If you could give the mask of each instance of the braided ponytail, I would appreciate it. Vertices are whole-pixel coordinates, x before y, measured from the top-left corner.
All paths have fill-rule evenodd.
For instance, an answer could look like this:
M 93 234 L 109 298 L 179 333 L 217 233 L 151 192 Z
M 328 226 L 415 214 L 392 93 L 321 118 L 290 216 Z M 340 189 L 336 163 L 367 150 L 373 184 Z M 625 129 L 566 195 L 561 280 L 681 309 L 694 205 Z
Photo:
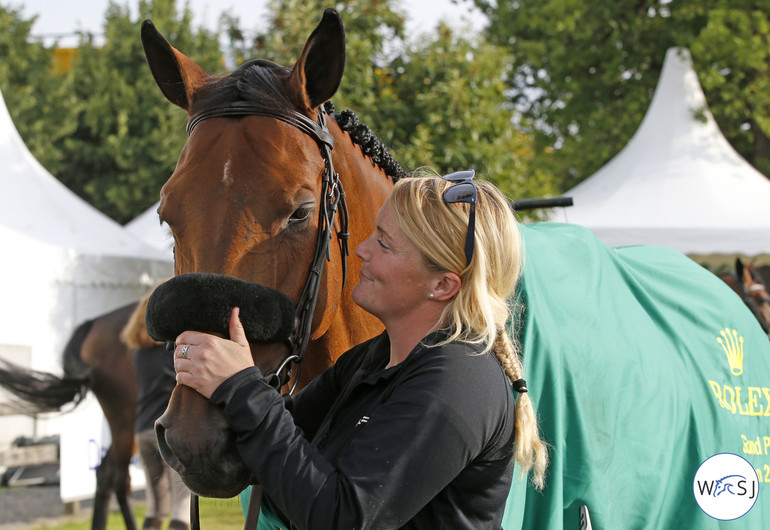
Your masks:
M 493 347 L 495 354 L 514 388 L 519 394 L 516 400 L 515 411 L 515 441 L 514 456 L 521 469 L 521 476 L 532 470 L 532 482 L 537 489 L 543 489 L 545 473 L 548 462 L 547 446 L 540 438 L 536 417 L 532 403 L 527 393 L 526 383 L 523 378 L 523 367 L 520 357 L 516 352 L 509 336 L 504 328 L 499 328 Z

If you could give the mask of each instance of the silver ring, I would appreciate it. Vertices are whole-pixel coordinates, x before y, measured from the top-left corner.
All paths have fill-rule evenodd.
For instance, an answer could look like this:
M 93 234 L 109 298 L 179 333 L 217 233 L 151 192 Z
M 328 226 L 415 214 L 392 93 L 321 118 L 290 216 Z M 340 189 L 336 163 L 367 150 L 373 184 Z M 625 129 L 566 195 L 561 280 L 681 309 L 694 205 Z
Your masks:
M 185 344 L 182 346 L 181 353 L 181 357 L 186 359 L 187 357 L 187 352 L 189 348 L 190 345 L 189 344 Z

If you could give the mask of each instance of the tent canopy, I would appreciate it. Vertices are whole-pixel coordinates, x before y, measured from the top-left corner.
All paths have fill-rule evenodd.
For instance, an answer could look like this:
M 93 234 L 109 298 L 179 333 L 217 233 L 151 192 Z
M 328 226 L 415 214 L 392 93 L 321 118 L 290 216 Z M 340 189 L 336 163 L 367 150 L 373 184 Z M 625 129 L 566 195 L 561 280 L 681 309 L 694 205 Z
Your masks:
M 553 211 L 550 220 L 570 222 L 588 227 L 607 245 L 616 246 L 643 244 L 667 246 L 692 256 L 723 255 L 757 256 L 770 254 L 770 181 L 744 160 L 725 139 L 708 109 L 705 97 L 692 66 L 690 54 L 685 48 L 668 49 L 658 85 L 649 108 L 638 130 L 625 148 L 596 173 L 564 194 L 573 198 L 574 206 Z
M 78 197 L 42 167 L 29 151 L 17 131 L 0 94 L 0 243 L 3 249 L 3 259 L 0 265 L 0 291 L 2 295 L 0 306 L 0 357 L 25 367 L 56 373 L 61 371 L 61 352 L 76 325 L 138 299 L 159 280 L 169 275 L 172 269 L 166 254 L 143 241 Z M 21 434 L 52 434 L 62 432 L 56 417 L 29 420 L 15 417 L 1 417 L 0 422 L 0 446 Z
M 157 211 L 159 206 L 159 202 L 156 203 L 137 217 L 126 224 L 125 229 L 147 243 L 163 252 L 172 263 L 174 242 L 172 233 L 168 225 L 161 223 Z
M 3 162 L 0 178 L 0 224 L 41 241 L 84 254 L 148 258 L 161 260 L 166 257 L 154 248 L 128 232 L 120 225 L 81 199 L 55 178 L 33 157 L 19 135 L 0 94 L 0 158 Z

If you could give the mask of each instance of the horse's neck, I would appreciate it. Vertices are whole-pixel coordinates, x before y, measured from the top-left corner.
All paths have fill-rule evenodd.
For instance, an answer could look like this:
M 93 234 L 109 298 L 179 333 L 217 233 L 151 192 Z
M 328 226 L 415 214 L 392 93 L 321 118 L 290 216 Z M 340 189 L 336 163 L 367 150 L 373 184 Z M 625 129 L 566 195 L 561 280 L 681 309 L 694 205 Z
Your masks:
M 299 388 L 304 386 L 326 369 L 333 365 L 340 356 L 352 347 L 365 341 L 381 333 L 384 328 L 379 320 L 359 308 L 357 317 L 343 323 L 342 311 L 338 312 L 341 321 L 335 323 L 325 334 L 310 343 L 304 359 Z
M 361 263 L 355 252 L 356 247 L 369 236 L 374 229 L 379 208 L 391 192 L 393 185 L 392 179 L 362 153 L 360 148 L 352 143 L 348 135 L 332 122 L 329 127 L 335 139 L 335 147 L 332 152 L 334 165 L 344 189 L 349 216 L 349 250 L 347 279 L 340 299 L 336 300 L 330 293 L 324 317 L 308 348 L 301 382 L 305 382 L 335 362 L 338 357 L 347 350 L 381 332 L 383 327 L 380 321 L 356 305 L 352 299 L 352 289 L 358 282 Z

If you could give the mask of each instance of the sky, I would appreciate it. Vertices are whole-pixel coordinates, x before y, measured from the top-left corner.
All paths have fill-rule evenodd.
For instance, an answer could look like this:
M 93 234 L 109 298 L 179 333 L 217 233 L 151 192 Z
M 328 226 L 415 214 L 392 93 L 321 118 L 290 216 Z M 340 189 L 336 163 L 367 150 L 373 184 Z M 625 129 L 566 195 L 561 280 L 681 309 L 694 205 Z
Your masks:
M 100 33 L 109 0 L 5 0 L 4 4 L 15 6 L 22 6 L 25 18 L 38 14 L 38 18 L 32 29 L 32 35 L 45 38 L 48 43 L 51 36 L 72 35 L 75 31 L 82 30 L 96 34 Z M 243 29 L 258 29 L 265 24 L 265 17 L 268 0 L 188 0 L 195 18 L 193 23 L 197 26 L 203 25 L 214 30 L 220 13 L 228 11 L 239 17 Z M 431 29 L 440 20 L 446 20 L 453 24 L 459 24 L 466 20 L 476 25 L 480 25 L 481 15 L 475 14 L 468 15 L 471 9 L 467 3 L 457 6 L 450 0 L 401 0 L 408 17 L 407 28 L 410 32 Z M 120 5 L 129 5 L 132 11 L 132 16 L 136 16 L 136 8 L 139 0 L 116 0 Z M 73 37 L 69 39 L 59 38 L 60 46 L 77 45 L 77 39 Z M 184 0 L 177 0 L 178 7 L 184 6 Z

